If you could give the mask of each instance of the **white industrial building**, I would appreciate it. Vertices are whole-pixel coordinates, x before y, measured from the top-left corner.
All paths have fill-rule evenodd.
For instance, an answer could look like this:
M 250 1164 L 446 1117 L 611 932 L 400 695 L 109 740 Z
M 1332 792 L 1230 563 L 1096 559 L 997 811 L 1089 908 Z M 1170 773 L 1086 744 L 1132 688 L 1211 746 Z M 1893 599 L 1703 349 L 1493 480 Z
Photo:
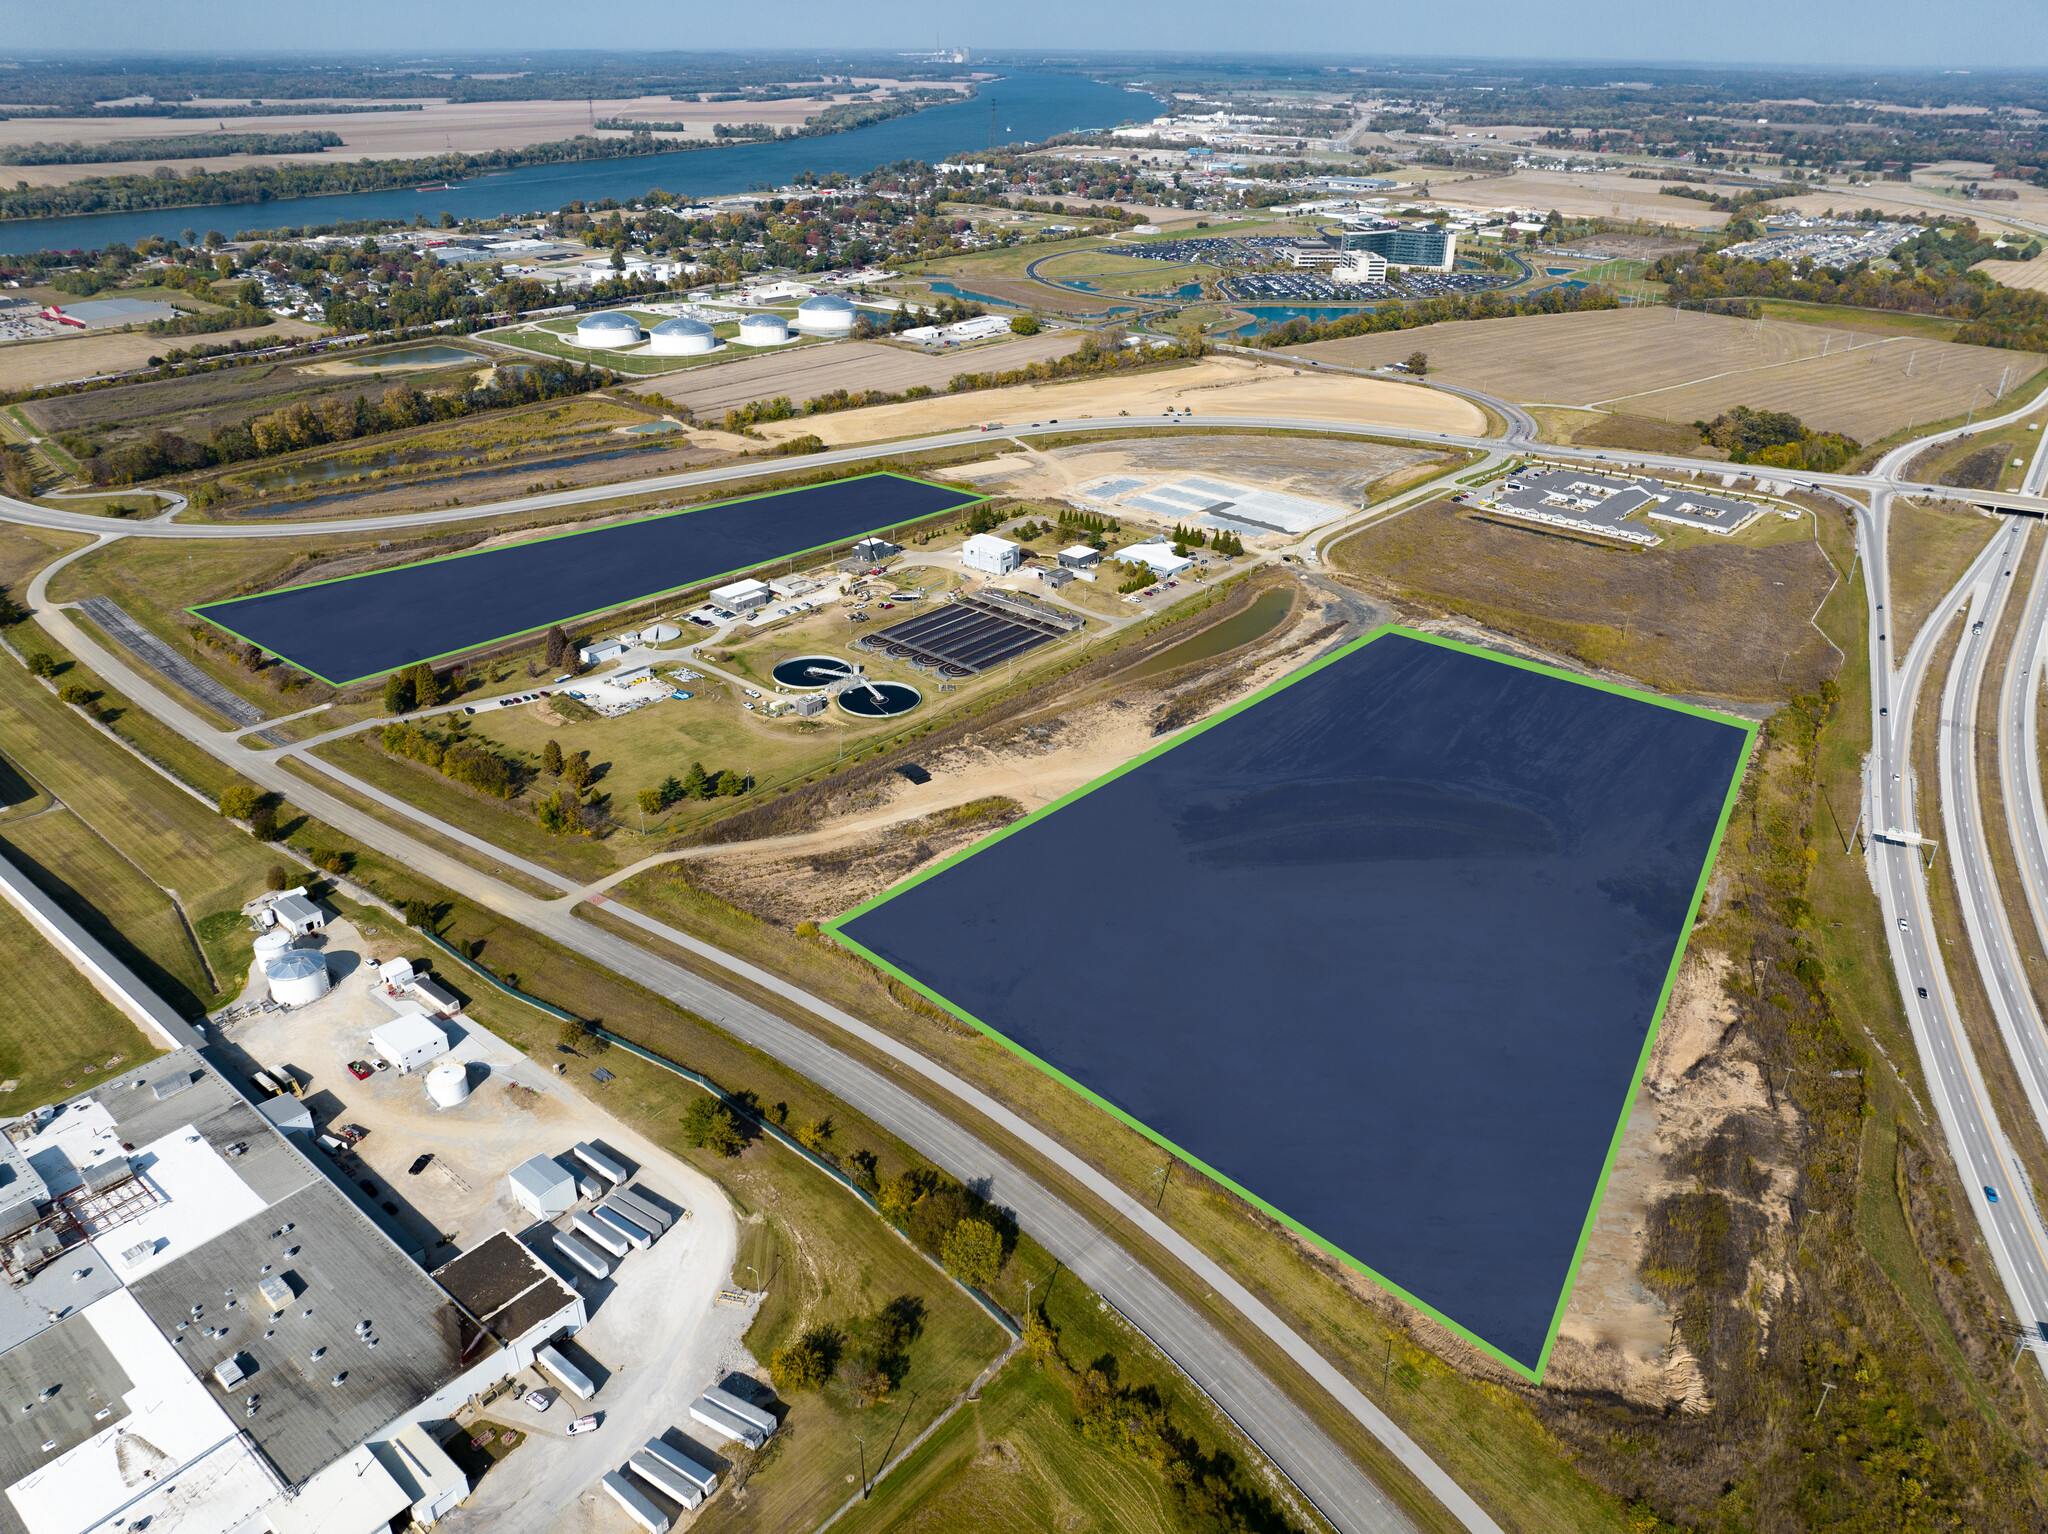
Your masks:
M 1161 578 L 1172 577 L 1192 567 L 1195 561 L 1187 556 L 1175 554 L 1171 545 L 1157 540 L 1129 547 L 1118 552 L 1114 557 L 1122 561 L 1146 565 Z
M 625 654 L 632 647 L 623 640 L 613 639 L 601 641 L 579 649 L 578 654 L 579 662 L 585 666 L 594 665 Z
M 770 313 L 758 313 L 746 316 L 740 321 L 737 339 L 739 344 L 750 346 L 765 346 L 782 344 L 791 339 L 787 323 L 781 316 Z
M 855 325 L 855 307 L 844 295 L 827 293 L 807 299 L 798 305 L 796 317 L 797 329 L 808 334 L 842 336 L 849 334 Z
M 572 342 L 579 347 L 614 349 L 640 345 L 646 338 L 638 320 L 624 311 L 610 310 L 586 315 L 578 320 Z
M 326 914 L 308 898 L 304 886 L 280 892 L 267 908 L 270 920 L 265 925 L 274 925 L 294 937 L 300 937 L 325 929 Z
M 768 584 L 756 579 L 744 579 L 710 591 L 708 595 L 712 603 L 731 612 L 745 614 L 765 605 L 774 598 L 774 592 Z
M 497 1236 L 429 1276 L 392 1241 L 386 1227 L 190 1048 L 181 1048 L 58 1105 L 31 1110 L 4 1138 L 0 1161 L 21 1168 L 0 1190 L 23 1194 L 0 1249 L 0 1367 L 10 1431 L 0 1436 L 0 1534 L 95 1534 L 143 1528 L 201 1534 L 380 1534 L 397 1519 L 428 1527 L 468 1496 L 468 1483 L 439 1442 L 460 1406 L 530 1363 L 540 1347 L 585 1324 L 583 1300 L 510 1236 Z
M 578 1194 L 575 1177 L 550 1156 L 536 1155 L 508 1172 L 508 1185 L 514 1199 L 537 1219 L 552 1220 L 567 1212 L 575 1204 Z
M 966 539 L 961 548 L 960 560 L 963 567 L 996 576 L 1012 573 L 1023 565 L 1026 552 L 1021 544 L 989 534 L 975 534 Z
M 402 1074 L 409 1073 L 433 1062 L 448 1053 L 450 1046 L 446 1034 L 414 1004 L 406 1003 L 413 1009 L 370 1032 L 369 1039 L 372 1048 Z

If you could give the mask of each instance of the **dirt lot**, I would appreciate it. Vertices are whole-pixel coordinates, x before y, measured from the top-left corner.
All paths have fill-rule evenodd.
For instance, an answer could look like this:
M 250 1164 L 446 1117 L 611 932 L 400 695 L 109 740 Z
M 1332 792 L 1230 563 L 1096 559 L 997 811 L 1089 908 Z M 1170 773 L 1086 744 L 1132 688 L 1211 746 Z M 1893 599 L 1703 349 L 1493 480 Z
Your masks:
M 1373 591 L 1430 610 L 1458 611 L 1495 630 L 1631 675 L 1664 692 L 1742 699 L 1770 699 L 1810 690 L 1837 669 L 1841 657 L 1809 621 L 1833 583 L 1836 573 L 1811 538 L 1754 548 L 1732 543 L 1674 549 L 1624 550 L 1491 519 L 1438 502 L 1379 522 L 1331 546 L 1329 560 Z
M 929 355 L 884 343 L 856 341 L 801 351 L 775 352 L 724 363 L 649 385 L 649 390 L 707 417 L 737 406 L 786 394 L 796 403 L 839 389 L 900 391 L 921 385 L 941 390 L 960 371 L 1010 370 L 1068 354 L 1080 341 L 1078 332 L 1052 331 L 986 346 Z
M 762 426 L 763 434 L 777 439 L 815 432 L 829 446 L 959 428 L 993 420 L 1009 422 L 1164 412 L 1168 407 L 1193 409 L 1197 415 L 1251 415 L 1358 423 L 1368 421 L 1464 435 L 1484 431 L 1484 416 L 1478 408 L 1455 396 L 1394 381 L 1343 376 L 1300 375 L 1272 365 L 1235 357 L 1213 357 L 1181 367 L 946 396 Z
M 1652 261 L 1663 255 L 1688 253 L 1696 248 L 1695 242 L 1688 240 L 1622 233 L 1606 233 L 1558 247 L 1593 257 L 1635 259 Z
M 1569 406 L 1598 405 L 1682 424 L 1740 405 L 1793 412 L 1814 429 L 1836 430 L 1870 443 L 1911 425 L 1965 412 L 1974 397 L 1986 404 L 2004 376 L 2009 392 L 2048 364 L 2037 354 L 1861 332 L 1789 321 L 1755 321 L 1658 307 L 1463 322 L 1314 344 L 1289 350 L 1363 367 L 1400 361 L 1420 346 L 1443 377 L 1517 402 Z
M 1413 449 L 1314 438 L 1190 436 L 1075 446 L 1007 455 L 962 473 L 982 488 L 1022 497 L 1067 495 L 1104 476 L 1137 473 L 1205 472 L 1224 476 L 1261 488 L 1331 501 L 1351 509 L 1382 480 L 1434 461 L 1434 455 Z
M 279 319 L 268 326 L 190 337 L 153 336 L 139 331 L 67 336 L 47 341 L 23 342 L 0 348 L 0 385 L 10 390 L 34 388 L 143 367 L 149 358 L 173 348 L 227 344 L 237 340 L 279 344 L 325 333 L 325 327 L 294 319 Z
M 8 178 L 36 185 L 64 184 L 90 176 L 148 173 L 158 164 L 220 171 L 237 165 L 434 156 L 449 151 L 474 154 L 591 134 L 594 116 L 687 124 L 683 137 L 711 139 L 714 124 L 762 123 L 798 126 L 834 102 L 851 99 L 842 95 L 768 102 L 678 103 L 665 95 L 588 103 L 581 99 L 459 103 L 423 99 L 421 111 L 255 116 L 221 120 L 62 118 L 0 120 L 0 145 L 42 142 L 104 143 L 114 140 L 217 132 L 254 133 L 337 132 L 345 145 L 319 154 L 223 157 L 188 161 L 173 157 L 137 162 L 7 167 Z M 624 133 L 604 132 L 597 137 L 626 137 Z

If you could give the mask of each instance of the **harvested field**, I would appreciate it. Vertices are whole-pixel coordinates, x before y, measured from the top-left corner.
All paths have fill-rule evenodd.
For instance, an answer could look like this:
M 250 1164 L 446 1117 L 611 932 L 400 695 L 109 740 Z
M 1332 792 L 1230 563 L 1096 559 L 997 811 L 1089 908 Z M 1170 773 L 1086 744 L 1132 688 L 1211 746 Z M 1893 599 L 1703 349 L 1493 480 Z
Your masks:
M 419 97 L 422 110 L 237 117 L 227 130 L 236 133 L 337 132 L 345 145 L 313 154 L 220 157 L 189 161 L 173 156 L 138 162 L 8 167 L 9 180 L 26 180 L 32 185 L 60 185 L 94 175 L 147 174 L 159 163 L 218 171 L 242 165 L 418 157 L 508 149 L 591 134 L 591 109 L 581 98 L 458 103 Z M 715 124 L 763 123 L 796 126 L 846 95 L 776 101 L 676 102 L 666 95 L 605 101 L 601 115 L 648 121 L 686 123 L 682 137 L 710 139 Z M 37 141 L 103 143 L 113 140 L 217 132 L 213 121 L 109 118 L 19 118 L 0 121 L 0 144 L 13 145 Z M 206 209 L 215 226 L 232 232 L 239 209 Z M 591 136 L 622 139 L 628 134 L 608 131 Z
M 1021 421 L 1162 413 L 1169 407 L 1191 409 L 1200 415 L 1239 414 L 1357 423 L 1380 423 L 1458 434 L 1483 432 L 1485 417 L 1476 405 L 1443 392 L 1392 381 L 1344 375 L 1297 374 L 1284 367 L 1237 357 L 1212 357 L 1182 366 L 952 395 L 761 426 L 763 434 L 777 440 L 812 432 L 833 445 L 960 428 L 991 420 Z
M 1625 258 L 1641 260 L 1653 260 L 1665 254 L 1684 254 L 1696 249 L 1696 241 L 1662 236 L 1621 233 L 1604 233 L 1557 248 L 1599 258 Z
M 1974 398 L 1987 402 L 2003 378 L 2008 393 L 2048 365 L 2037 354 L 1771 320 L 1755 321 L 1661 308 L 1641 308 L 1466 322 L 1324 342 L 1286 350 L 1358 366 L 1377 366 L 1401 360 L 1420 346 L 1443 377 L 1521 403 L 1624 408 L 1634 414 L 1687 424 L 1739 405 L 1793 412 L 1814 429 L 1840 431 L 1867 443 L 1911 425 L 1963 413 Z
M 1434 198 L 1443 205 L 1481 209 L 1510 204 L 1558 211 L 1569 217 L 1584 216 L 1676 226 L 1682 230 L 1722 228 L 1727 216 L 1703 202 L 1660 195 L 1657 181 L 1631 179 L 1625 171 L 1581 174 L 1525 169 L 1508 176 L 1477 177 L 1467 181 L 1433 184 Z M 1509 130 L 1501 129 L 1503 142 Z
M 2031 262 L 1989 260 L 1977 263 L 1972 269 L 2004 287 L 2034 291 L 2048 291 L 2048 259 L 2038 258 Z
M 1841 657 L 1809 620 L 1835 580 L 1835 571 L 1811 539 L 1756 548 L 1736 544 L 1630 551 L 1488 519 L 1439 501 L 1367 527 L 1329 548 L 1328 560 L 1373 591 L 1426 610 L 1449 611 L 1597 667 L 1620 671 L 1668 693 L 1762 700 L 1810 691 L 1839 667 Z
M 9 390 L 36 388 L 140 368 L 169 349 L 200 344 L 225 345 L 237 340 L 278 344 L 324 334 L 326 327 L 294 319 L 279 319 L 268 326 L 189 337 L 153 336 L 143 332 L 115 332 L 62 337 L 51 340 L 17 343 L 0 350 L 0 380 Z
M 878 342 L 852 342 L 794 352 L 774 352 L 725 363 L 650 385 L 648 391 L 706 417 L 721 416 L 726 410 L 755 401 L 785 395 L 798 403 L 840 389 L 856 392 L 877 389 L 895 393 L 920 385 L 940 390 L 960 371 L 1008 370 L 1066 355 L 1080 342 L 1077 332 L 1047 332 L 975 349 L 927 355 Z

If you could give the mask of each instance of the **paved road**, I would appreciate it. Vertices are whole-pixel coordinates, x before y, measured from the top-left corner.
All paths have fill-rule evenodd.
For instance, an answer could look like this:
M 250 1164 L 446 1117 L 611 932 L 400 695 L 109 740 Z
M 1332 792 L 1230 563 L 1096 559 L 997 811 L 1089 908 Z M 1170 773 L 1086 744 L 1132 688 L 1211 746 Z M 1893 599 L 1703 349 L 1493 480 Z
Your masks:
M 2048 1238 L 2023 1182 L 2011 1175 L 2011 1151 L 1966 1035 L 1933 928 L 1909 761 L 1915 703 L 1935 651 L 1959 607 L 1986 614 L 2000 602 L 2018 544 L 2012 527 L 1996 535 L 1926 623 L 1895 670 L 1889 636 L 1888 492 L 1879 491 L 1857 525 L 1872 607 L 1870 631 L 1874 751 L 1866 764 L 1867 860 L 1879 898 L 1901 996 L 1936 1111 L 2016 1320 L 2037 1329 L 2048 1317 Z M 1950 682 L 1951 695 L 1959 699 L 1975 653 L 1977 670 L 1996 623 L 1987 620 L 1981 633 L 1969 635 Z M 1955 856 L 1960 888 L 1969 856 Z
M 1111 1237 L 987 1145 L 970 1128 L 786 1019 L 642 947 L 576 918 L 565 902 L 530 897 L 391 827 L 286 771 L 279 757 L 251 753 L 158 688 L 155 679 L 97 641 L 47 600 L 48 580 L 90 545 L 41 571 L 25 595 L 52 636 L 133 703 L 265 789 L 288 795 L 306 811 L 423 876 L 514 920 L 706 1017 L 815 1080 L 962 1180 L 984 1179 L 1030 1232 L 1083 1282 L 1116 1303 L 1214 1399 L 1344 1534 L 1406 1534 L 1411 1522 L 1301 1408 L 1204 1318 Z M 1030 1123 L 909 1047 L 781 979 L 621 906 L 609 910 L 842 1028 L 1024 1141 L 1187 1267 L 1218 1299 L 1237 1310 L 1295 1361 L 1445 1505 L 1466 1529 L 1497 1534 L 1498 1527 L 1477 1503 L 1325 1358 L 1215 1262 L 1110 1179 Z M 474 843 L 503 864 L 523 862 L 394 800 L 389 802 L 441 834 Z M 537 871 L 554 888 L 565 882 L 550 870 Z M 351 790 L 379 797 L 369 786 L 350 780 Z

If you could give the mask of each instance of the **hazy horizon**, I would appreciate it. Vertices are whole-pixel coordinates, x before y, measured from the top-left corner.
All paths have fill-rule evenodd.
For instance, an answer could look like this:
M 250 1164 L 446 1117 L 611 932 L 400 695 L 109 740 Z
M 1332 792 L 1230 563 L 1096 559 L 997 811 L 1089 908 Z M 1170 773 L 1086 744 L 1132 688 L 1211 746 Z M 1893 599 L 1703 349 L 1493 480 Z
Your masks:
M 75 22 L 58 8 L 19 16 L 0 60 L 157 57 L 208 58 L 495 56 L 531 52 L 800 54 L 820 50 L 881 55 L 963 47 L 978 52 L 1150 55 L 1162 58 L 1317 58 L 1332 61 L 1738 68 L 1773 71 L 2027 72 L 2048 67 L 2048 30 L 2028 0 L 1976 0 L 1967 17 L 1897 0 L 1827 0 L 1791 8 L 1761 0 L 1735 0 L 1701 26 L 1697 14 L 1598 0 L 1549 14 L 1503 0 L 1474 0 L 1451 14 L 1390 10 L 1361 27 L 1354 11 L 1320 0 L 1279 13 L 1205 4 L 1152 18 L 1152 7 L 1114 11 L 1057 0 L 1023 18 L 985 12 L 972 16 L 917 0 L 883 0 L 854 12 L 805 0 L 780 8 L 776 40 L 764 43 L 753 20 L 726 12 L 679 20 L 671 7 L 625 0 L 564 25 L 558 7 L 535 0 L 453 0 L 429 9 L 393 0 L 362 0 L 343 11 L 229 0 L 109 1 L 95 13 L 103 33 L 125 38 L 122 48 L 79 47 Z M 1201 37 L 1200 48 L 1176 48 L 1158 33 L 1165 26 Z M 201 36 L 238 39 L 234 47 L 194 47 Z M 1746 56 L 1746 46 L 1767 37 L 1772 57 Z M 1475 40 L 1510 38 L 1512 47 L 1473 47 Z M 1601 40 L 1594 51 L 1573 45 L 1588 36 Z

